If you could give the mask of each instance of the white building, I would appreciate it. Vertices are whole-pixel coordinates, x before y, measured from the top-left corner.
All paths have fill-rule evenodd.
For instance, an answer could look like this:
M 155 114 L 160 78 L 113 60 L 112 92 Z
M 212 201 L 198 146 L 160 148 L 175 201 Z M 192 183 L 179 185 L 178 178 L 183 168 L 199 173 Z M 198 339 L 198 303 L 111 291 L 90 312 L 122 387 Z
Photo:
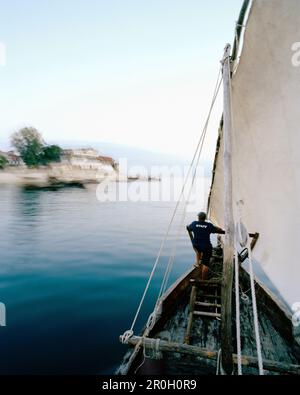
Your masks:
M 73 168 L 83 170 L 98 170 L 102 172 L 104 171 L 110 172 L 118 170 L 118 164 L 110 157 L 100 156 L 97 150 L 90 148 L 83 148 L 81 149 L 69 149 L 63 150 L 61 157 L 61 161 L 62 163 L 71 165 Z
M 25 166 L 25 164 L 22 159 L 20 155 L 17 152 L 13 151 L 6 152 L 0 151 L 0 155 L 7 159 L 9 167 L 10 166 Z

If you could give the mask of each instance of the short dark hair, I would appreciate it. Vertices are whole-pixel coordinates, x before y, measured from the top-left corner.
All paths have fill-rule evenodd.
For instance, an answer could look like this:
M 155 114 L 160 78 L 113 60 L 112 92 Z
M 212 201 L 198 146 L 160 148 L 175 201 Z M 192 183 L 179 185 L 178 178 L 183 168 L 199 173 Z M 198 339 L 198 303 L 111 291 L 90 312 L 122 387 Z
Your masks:
M 200 212 L 198 215 L 199 220 L 201 221 L 205 221 L 207 218 L 207 214 L 203 212 Z

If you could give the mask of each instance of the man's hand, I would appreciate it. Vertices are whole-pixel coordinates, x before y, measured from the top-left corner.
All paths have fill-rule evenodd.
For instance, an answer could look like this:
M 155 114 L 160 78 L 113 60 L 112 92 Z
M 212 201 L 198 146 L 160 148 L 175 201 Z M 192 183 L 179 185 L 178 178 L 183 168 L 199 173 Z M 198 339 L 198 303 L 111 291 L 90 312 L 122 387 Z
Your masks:
M 222 229 L 218 227 L 215 227 L 216 231 L 216 234 L 226 234 L 226 232 Z

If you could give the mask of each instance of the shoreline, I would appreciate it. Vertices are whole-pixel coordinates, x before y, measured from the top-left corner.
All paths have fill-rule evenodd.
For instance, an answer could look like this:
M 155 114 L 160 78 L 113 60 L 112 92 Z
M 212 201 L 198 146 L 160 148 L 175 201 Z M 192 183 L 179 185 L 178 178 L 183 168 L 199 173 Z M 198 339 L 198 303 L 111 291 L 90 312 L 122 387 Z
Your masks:
M 50 187 L 79 186 L 83 187 L 88 184 L 97 184 L 107 179 L 113 182 L 154 181 L 162 181 L 158 178 L 152 177 L 134 177 L 126 176 L 114 170 L 108 173 L 109 172 L 91 169 L 80 169 L 69 166 L 51 166 L 31 169 L 23 167 L 21 168 L 7 168 L 0 171 L 0 185 L 17 185 L 27 187 L 46 188 Z
M 0 170 L 0 185 L 5 184 L 11 184 L 23 186 L 30 186 L 43 187 L 52 186 L 56 184 L 69 184 L 76 183 L 80 184 L 97 183 L 109 178 L 113 181 L 124 180 L 127 178 L 114 171 L 109 173 L 102 171 L 90 169 L 85 170 L 81 169 L 76 169 L 69 166 L 57 166 L 55 167 L 39 168 L 31 169 L 27 168 L 9 169 Z

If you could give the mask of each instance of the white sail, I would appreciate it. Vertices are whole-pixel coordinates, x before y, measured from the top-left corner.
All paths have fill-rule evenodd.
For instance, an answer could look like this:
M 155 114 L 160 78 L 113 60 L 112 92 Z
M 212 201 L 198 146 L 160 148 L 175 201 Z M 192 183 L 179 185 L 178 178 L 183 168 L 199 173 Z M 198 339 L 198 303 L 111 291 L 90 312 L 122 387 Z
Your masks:
M 296 52 L 300 38 L 300 0 L 253 0 L 246 28 L 241 59 L 232 80 L 233 148 L 233 202 L 235 209 L 235 219 L 239 218 L 235 203 L 241 199 L 244 203 L 242 211 L 242 220 L 250 233 L 258 232 L 260 236 L 252 255 L 290 307 L 296 302 L 300 302 L 300 80 L 300 68 Z M 211 219 L 220 225 L 224 226 L 224 197 L 222 133 L 220 131 L 219 151 L 216 156 L 215 171 L 210 200 L 210 211 Z

